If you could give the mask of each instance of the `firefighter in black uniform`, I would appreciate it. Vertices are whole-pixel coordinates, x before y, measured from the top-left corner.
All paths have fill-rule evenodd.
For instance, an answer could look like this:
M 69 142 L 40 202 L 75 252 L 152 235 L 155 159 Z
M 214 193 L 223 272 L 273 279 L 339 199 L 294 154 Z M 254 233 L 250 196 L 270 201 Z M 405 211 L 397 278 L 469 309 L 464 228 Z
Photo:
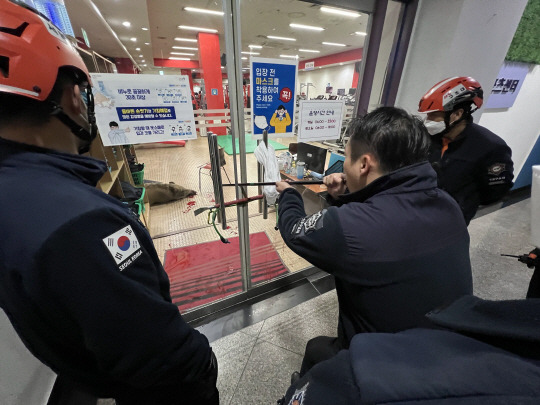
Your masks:
M 68 387 L 99 397 L 114 398 L 119 405 L 218 404 L 217 364 L 207 338 L 187 324 L 171 301 L 169 281 L 155 250 L 150 235 L 134 214 L 119 201 L 96 189 L 96 184 L 107 170 L 106 163 L 80 154 L 87 151 L 97 132 L 89 73 L 81 58 L 65 36 L 50 21 L 18 1 L 0 0 L 0 207 L 0 226 L 3 236 L 0 240 L 0 304 L 28 349 L 58 375 L 63 384 L 59 392 Z
M 476 213 L 478 206 L 493 203 L 501 199 L 513 185 L 513 163 L 511 157 L 511 150 L 501 138 L 485 128 L 472 122 L 472 113 L 483 105 L 483 91 L 479 83 L 471 77 L 453 77 L 442 81 L 433 86 L 420 100 L 418 112 L 427 114 L 424 124 L 432 137 L 432 145 L 429 159 L 437 173 L 439 187 L 448 192 L 458 203 L 468 224 Z
M 279 200 L 279 228 L 284 241 L 293 251 L 319 268 L 334 275 L 339 305 L 338 337 L 316 337 L 308 342 L 300 374 L 303 374 L 315 364 L 331 357 L 340 350 L 348 347 L 353 336 L 361 332 L 396 332 L 420 326 L 428 326 L 424 314 L 434 308 L 454 300 L 463 295 L 472 293 L 472 279 L 469 254 L 469 235 L 459 207 L 447 193 L 437 188 L 436 174 L 427 160 L 429 149 L 429 137 L 421 121 L 396 108 L 382 107 L 351 123 L 347 132 L 352 134 L 347 146 L 343 173 L 327 176 L 324 180 L 329 192 L 341 206 L 333 206 L 307 217 L 301 195 L 286 182 L 277 182 L 277 189 L 281 194 Z

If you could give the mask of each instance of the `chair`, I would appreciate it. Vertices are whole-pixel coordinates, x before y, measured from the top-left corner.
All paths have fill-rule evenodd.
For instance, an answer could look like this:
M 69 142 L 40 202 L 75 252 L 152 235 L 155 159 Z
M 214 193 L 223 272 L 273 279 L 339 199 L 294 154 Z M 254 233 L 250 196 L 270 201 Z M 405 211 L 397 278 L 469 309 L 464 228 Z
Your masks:
M 203 174 L 211 177 L 211 169 L 212 171 L 211 162 L 198 166 L 199 172 L 199 192 L 202 193 L 201 184 L 201 178 Z M 219 154 L 218 152 L 220 166 L 224 173 L 227 178 L 228 182 L 231 183 L 230 179 L 224 167 L 226 164 L 226 162 L 223 148 L 219 148 Z M 206 170 L 206 172 L 203 171 Z

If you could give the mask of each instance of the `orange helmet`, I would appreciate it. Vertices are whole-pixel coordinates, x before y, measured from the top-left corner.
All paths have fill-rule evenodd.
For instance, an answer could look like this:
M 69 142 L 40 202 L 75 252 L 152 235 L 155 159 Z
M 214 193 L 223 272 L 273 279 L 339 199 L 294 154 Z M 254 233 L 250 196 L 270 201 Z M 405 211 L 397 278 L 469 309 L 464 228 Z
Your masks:
M 35 10 L 16 0 L 0 0 L 0 92 L 16 94 L 40 101 L 44 101 L 50 94 L 56 81 L 59 69 L 65 67 L 75 69 L 86 76 L 86 81 L 90 82 L 90 75 L 82 59 L 65 35 L 44 16 Z
M 453 111 L 457 105 L 468 102 L 476 106 L 472 112 L 481 107 L 483 103 L 483 91 L 480 84 L 476 80 L 471 77 L 452 77 L 441 81 L 433 86 L 421 99 L 419 103 L 419 107 L 418 111 L 422 113 L 426 113 L 438 111 L 445 111 L 443 112 Z

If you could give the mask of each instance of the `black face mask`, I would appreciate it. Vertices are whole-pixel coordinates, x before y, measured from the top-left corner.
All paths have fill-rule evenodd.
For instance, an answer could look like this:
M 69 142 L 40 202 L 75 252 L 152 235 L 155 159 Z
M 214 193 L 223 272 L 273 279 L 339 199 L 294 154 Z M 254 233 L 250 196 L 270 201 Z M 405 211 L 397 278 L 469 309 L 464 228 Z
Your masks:
M 72 133 L 82 141 L 78 150 L 79 154 L 87 153 L 90 149 L 90 145 L 97 135 L 97 128 L 94 109 L 94 99 L 91 87 L 89 84 L 81 88 L 81 97 L 86 105 L 87 109 L 87 115 L 86 119 L 88 123 L 88 129 L 84 128 L 68 116 L 60 105 L 53 103 L 53 110 L 51 114 L 59 119 L 63 123 L 70 128 Z
M 79 149 L 79 154 L 87 153 L 90 149 L 91 144 L 97 135 L 97 127 L 94 108 L 94 98 L 91 87 L 88 83 L 87 87 L 81 88 L 81 97 L 83 101 L 87 108 L 87 119 L 89 126 L 89 131 L 85 131 L 86 133 L 84 137 L 82 137 L 75 133 L 83 142 Z

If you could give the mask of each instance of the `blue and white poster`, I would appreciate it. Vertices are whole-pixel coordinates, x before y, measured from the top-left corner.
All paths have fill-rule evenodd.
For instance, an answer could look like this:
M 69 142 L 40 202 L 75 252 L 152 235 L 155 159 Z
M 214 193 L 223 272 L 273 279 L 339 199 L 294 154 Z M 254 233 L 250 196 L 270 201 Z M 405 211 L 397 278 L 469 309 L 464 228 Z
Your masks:
M 267 130 L 269 135 L 273 137 L 292 137 L 294 133 L 297 71 L 298 65 L 297 61 L 290 61 L 277 59 L 257 58 L 253 57 L 251 61 L 251 97 L 252 119 L 252 137 L 261 138 L 264 130 Z
M 96 117 L 98 127 L 104 146 L 147 143 L 176 140 L 185 140 L 197 138 L 188 76 L 165 76 L 151 75 L 113 74 L 91 74 L 92 78 Z
M 490 95 L 485 106 L 486 109 L 495 108 L 508 108 L 512 107 L 515 101 L 527 74 L 529 70 L 528 64 L 523 63 L 509 62 L 505 62 L 501 68 L 498 76 L 494 84 Z

